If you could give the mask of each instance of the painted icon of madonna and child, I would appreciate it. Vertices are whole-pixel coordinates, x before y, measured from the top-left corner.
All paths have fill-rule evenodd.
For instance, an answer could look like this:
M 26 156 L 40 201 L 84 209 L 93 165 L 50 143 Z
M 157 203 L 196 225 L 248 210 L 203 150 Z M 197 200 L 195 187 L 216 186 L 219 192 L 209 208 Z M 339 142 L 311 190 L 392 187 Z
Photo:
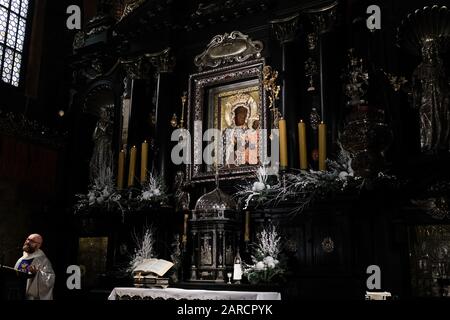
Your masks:
M 223 154 L 225 167 L 233 167 L 245 165 L 255 165 L 259 163 L 259 136 L 260 122 L 257 103 L 250 93 L 240 93 L 230 97 L 227 100 L 222 111 L 221 123 L 224 153 Z

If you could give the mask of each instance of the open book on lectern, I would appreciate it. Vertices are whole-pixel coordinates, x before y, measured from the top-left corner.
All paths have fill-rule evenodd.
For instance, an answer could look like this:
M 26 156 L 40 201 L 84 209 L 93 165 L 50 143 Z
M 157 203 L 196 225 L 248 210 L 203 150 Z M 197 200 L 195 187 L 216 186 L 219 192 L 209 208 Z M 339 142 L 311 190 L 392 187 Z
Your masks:
M 174 264 L 171 262 L 166 260 L 160 259 L 144 259 L 144 261 L 136 267 L 133 271 L 134 274 L 155 274 L 156 276 L 163 277 L 167 272 Z

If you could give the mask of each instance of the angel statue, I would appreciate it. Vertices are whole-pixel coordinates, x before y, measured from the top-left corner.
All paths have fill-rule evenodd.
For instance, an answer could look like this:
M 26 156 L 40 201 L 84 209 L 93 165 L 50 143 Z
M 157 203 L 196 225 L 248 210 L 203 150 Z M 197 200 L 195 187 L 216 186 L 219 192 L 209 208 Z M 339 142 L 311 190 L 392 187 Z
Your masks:
M 95 183 L 97 185 L 104 186 L 112 184 L 113 163 L 112 144 L 112 134 L 113 130 L 112 125 L 112 118 L 111 113 L 114 111 L 113 106 L 107 105 L 101 107 L 99 113 L 99 119 L 94 130 L 92 138 L 94 144 L 92 156 L 90 162 L 90 179 L 91 183 Z
M 407 14 L 397 29 L 397 44 L 412 54 L 421 58 L 422 61 L 413 72 L 411 84 L 408 91 L 412 99 L 412 104 L 418 112 L 420 121 L 420 142 L 422 153 L 439 153 L 443 151 L 450 151 L 450 86 L 449 79 L 446 75 L 445 66 L 442 55 L 445 51 L 450 40 L 450 9 L 443 5 L 432 5 L 417 9 Z M 393 89 L 398 91 L 398 87 Z

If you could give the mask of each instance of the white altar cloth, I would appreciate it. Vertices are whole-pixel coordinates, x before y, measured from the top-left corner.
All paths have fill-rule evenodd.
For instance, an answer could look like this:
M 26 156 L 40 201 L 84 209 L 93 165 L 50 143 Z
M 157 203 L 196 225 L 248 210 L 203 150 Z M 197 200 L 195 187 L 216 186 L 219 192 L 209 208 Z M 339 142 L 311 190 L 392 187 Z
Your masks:
M 122 300 L 126 295 L 128 299 L 144 299 L 183 300 L 181 299 L 188 300 L 281 300 L 281 293 L 277 292 L 262 292 L 240 291 L 224 291 L 202 290 L 197 290 L 173 288 L 160 289 L 158 288 L 144 288 L 121 287 L 113 289 L 108 298 L 108 300 Z

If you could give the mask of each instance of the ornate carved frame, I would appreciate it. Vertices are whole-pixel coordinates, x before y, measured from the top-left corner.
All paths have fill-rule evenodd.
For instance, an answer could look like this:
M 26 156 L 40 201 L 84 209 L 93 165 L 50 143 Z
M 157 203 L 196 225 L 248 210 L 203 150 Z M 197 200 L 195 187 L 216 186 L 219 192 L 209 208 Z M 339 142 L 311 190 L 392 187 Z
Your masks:
M 206 129 L 204 125 L 206 118 L 204 114 L 205 107 L 209 102 L 206 96 L 208 91 L 219 86 L 228 86 L 236 83 L 238 87 L 240 83 L 256 79 L 260 98 L 258 103 L 258 107 L 260 118 L 260 129 L 268 129 L 268 112 L 266 106 L 266 95 L 263 84 L 263 69 L 266 61 L 262 58 L 241 63 L 239 63 L 194 74 L 190 76 L 188 92 L 189 96 L 187 118 L 187 128 L 191 134 L 191 155 L 192 163 L 186 166 L 187 183 L 202 183 L 215 180 L 215 172 L 208 172 L 203 169 L 203 165 L 195 164 L 194 157 L 198 148 L 198 144 L 194 142 L 194 121 L 202 121 L 203 127 L 203 131 Z M 233 168 L 223 168 L 219 169 L 219 180 L 227 180 L 241 179 L 253 175 L 259 165 L 246 165 Z M 260 137 L 259 145 L 261 146 L 262 140 Z M 203 150 L 199 151 L 203 154 Z

